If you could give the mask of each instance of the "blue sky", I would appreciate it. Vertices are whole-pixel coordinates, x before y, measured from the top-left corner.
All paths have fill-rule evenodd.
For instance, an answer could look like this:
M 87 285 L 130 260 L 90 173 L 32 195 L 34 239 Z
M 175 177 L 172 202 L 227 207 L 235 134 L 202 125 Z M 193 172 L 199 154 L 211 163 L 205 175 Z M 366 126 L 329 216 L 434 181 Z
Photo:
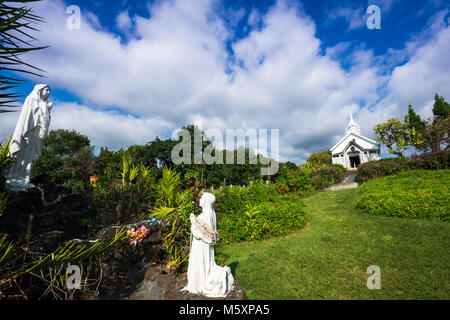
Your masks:
M 234 1 L 200 0 L 135 1 L 119 0 L 70 1 L 52 0 L 33 5 L 35 11 L 47 21 L 36 36 L 48 49 L 28 55 L 23 59 L 46 70 L 46 78 L 27 77 L 18 92 L 25 97 L 36 83 L 48 83 L 52 87 L 51 100 L 55 103 L 51 128 L 74 129 L 88 136 L 96 147 L 107 146 L 113 149 L 150 141 L 157 136 L 166 138 L 176 129 L 193 122 L 202 123 L 205 129 L 280 128 L 280 159 L 301 163 L 311 152 L 328 150 L 342 136 L 351 111 L 366 136 L 373 137 L 372 126 L 389 118 L 403 116 L 411 103 L 424 118 L 430 116 L 432 100 L 436 91 L 450 101 L 450 64 L 448 52 L 450 48 L 449 1 L 394 0 L 348 1 L 312 0 L 305 1 L 283 0 Z M 68 15 L 65 11 L 69 5 L 78 5 L 81 10 L 81 29 L 69 30 L 65 25 Z M 381 30 L 367 29 L 367 6 L 377 4 L 381 11 Z M 0 137 L 11 135 L 18 113 L 0 117 Z

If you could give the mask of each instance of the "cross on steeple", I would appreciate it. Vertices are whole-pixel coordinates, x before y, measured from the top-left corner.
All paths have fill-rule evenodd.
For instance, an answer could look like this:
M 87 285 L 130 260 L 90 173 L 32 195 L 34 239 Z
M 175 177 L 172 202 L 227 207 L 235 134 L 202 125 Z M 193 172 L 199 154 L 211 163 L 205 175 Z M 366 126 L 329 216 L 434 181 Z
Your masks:
M 352 112 L 350 112 L 350 119 L 348 125 L 346 129 L 346 133 L 352 132 L 357 134 L 361 134 L 360 128 L 358 124 L 354 121 L 352 116 Z

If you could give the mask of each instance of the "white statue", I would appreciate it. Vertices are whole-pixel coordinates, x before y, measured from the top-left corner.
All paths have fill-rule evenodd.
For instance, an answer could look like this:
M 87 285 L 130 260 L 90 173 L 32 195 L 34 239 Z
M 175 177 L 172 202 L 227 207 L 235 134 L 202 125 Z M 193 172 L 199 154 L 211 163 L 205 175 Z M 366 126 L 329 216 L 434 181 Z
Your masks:
M 188 285 L 181 290 L 187 290 L 191 293 L 200 294 L 209 297 L 225 297 L 233 287 L 234 281 L 230 268 L 217 266 L 214 259 L 214 246 L 218 239 L 218 235 L 216 225 L 216 215 L 212 205 L 216 201 L 213 194 L 204 192 L 200 200 L 200 207 L 203 209 L 201 214 L 197 216 L 191 213 L 190 219 L 191 221 L 191 235 L 192 239 L 189 260 L 188 273 L 187 271 Z
M 49 126 L 51 117 L 50 110 L 52 107 L 52 103 L 47 103 L 48 97 L 50 93 L 50 86 L 43 84 L 37 84 L 34 88 L 30 95 L 26 98 L 13 135 L 9 153 L 14 158 L 14 162 L 7 172 L 7 177 L 6 186 L 9 190 L 16 191 L 26 190 L 35 186 L 30 183 L 30 175 L 32 162 L 40 156 L 42 149 L 44 139 L 48 134 Z

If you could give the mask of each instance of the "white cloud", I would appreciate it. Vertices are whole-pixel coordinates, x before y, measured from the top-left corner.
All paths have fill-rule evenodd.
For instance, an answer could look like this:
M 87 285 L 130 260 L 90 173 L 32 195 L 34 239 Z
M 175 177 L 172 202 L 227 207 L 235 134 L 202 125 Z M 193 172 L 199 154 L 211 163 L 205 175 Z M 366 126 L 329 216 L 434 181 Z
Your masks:
M 348 30 L 353 30 L 365 26 L 367 17 L 365 13 L 366 13 L 365 8 L 361 7 L 356 8 L 346 7 L 339 7 L 330 11 L 328 15 L 328 19 L 332 21 L 342 19 L 348 22 Z
M 118 36 L 91 26 L 87 20 L 83 22 L 81 31 L 65 29 L 65 7 L 60 1 L 45 1 L 36 5 L 38 13 L 45 17 L 46 23 L 37 37 L 51 48 L 29 55 L 27 61 L 47 70 L 50 87 L 67 90 L 81 98 L 83 105 L 70 104 L 56 105 L 52 121 L 53 128 L 74 128 L 89 136 L 94 145 L 115 147 L 147 142 L 157 135 L 168 137 L 172 130 L 195 121 L 202 121 L 204 128 L 255 128 L 280 129 L 280 144 L 281 160 L 302 161 L 313 151 L 323 151 L 332 146 L 344 131 L 351 110 L 364 132 L 370 136 L 373 124 L 399 113 L 410 103 L 423 111 L 436 91 L 448 97 L 448 55 L 448 27 L 441 24 L 435 37 L 424 45 L 420 41 L 398 55 L 411 57 L 407 63 L 393 71 L 392 76 L 379 74 L 385 69 L 384 61 L 363 47 L 349 50 L 345 44 L 334 47 L 322 54 L 314 22 L 301 9 L 281 0 L 264 15 L 253 9 L 248 19 L 250 30 L 248 36 L 232 42 L 233 56 L 226 50 L 226 43 L 232 35 L 225 23 L 213 10 L 212 0 L 177 1 L 160 2 L 150 5 L 151 18 L 134 17 L 133 34 L 137 36 L 122 45 Z M 352 67 L 348 70 L 343 69 L 337 58 L 342 50 L 350 51 L 348 58 Z M 115 107 L 142 118 L 112 113 L 104 110 Z M 123 12 L 117 18 L 118 26 L 130 26 Z M 387 92 L 383 100 L 379 92 L 380 88 Z M 236 20 L 243 13 L 236 10 Z M 361 111 L 359 101 L 364 101 Z
M 128 9 L 124 11 L 122 11 L 116 18 L 116 24 L 120 31 L 128 31 L 132 26 L 132 21 L 129 15 Z

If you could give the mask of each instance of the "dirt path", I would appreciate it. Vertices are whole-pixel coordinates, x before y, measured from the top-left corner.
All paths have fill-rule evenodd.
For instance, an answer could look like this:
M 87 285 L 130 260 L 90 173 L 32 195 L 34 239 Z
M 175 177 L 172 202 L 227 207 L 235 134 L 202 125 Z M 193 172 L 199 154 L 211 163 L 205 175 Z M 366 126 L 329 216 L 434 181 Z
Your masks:
M 358 187 L 358 183 L 356 181 L 355 183 L 356 172 L 354 171 L 350 172 L 349 171 L 342 182 L 328 187 L 322 190 L 325 191 L 333 191 L 345 189 L 349 189 Z

